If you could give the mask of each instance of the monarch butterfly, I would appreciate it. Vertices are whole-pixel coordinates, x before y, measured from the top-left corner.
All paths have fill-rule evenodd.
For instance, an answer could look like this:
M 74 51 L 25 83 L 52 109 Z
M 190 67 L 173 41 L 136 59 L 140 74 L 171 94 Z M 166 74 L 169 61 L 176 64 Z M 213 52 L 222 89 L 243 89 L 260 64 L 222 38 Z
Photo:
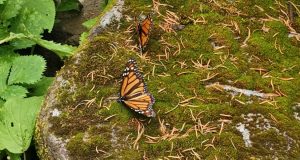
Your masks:
M 151 28 L 153 23 L 150 15 L 147 15 L 147 16 L 142 22 L 137 24 L 136 30 L 137 30 L 139 46 L 138 46 L 141 52 L 143 52 L 143 51 L 145 47 L 148 42 Z
M 139 113 L 148 117 L 155 117 L 155 113 L 152 108 L 153 105 L 155 101 L 154 97 L 148 92 L 147 87 L 140 72 L 138 70 L 137 65 L 134 59 L 130 59 L 127 63 L 122 75 L 123 80 L 122 81 L 120 91 L 120 95 L 117 101 L 124 104 L 131 109 Z

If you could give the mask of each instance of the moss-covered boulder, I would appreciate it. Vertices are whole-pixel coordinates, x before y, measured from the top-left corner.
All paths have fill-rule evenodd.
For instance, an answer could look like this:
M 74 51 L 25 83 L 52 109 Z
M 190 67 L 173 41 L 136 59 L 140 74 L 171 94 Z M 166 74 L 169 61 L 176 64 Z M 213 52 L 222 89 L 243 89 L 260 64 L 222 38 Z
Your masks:
M 89 39 L 80 46 L 75 56 L 66 62 L 49 91 L 39 118 L 36 135 L 40 158 L 45 159 L 187 159 L 300 159 L 300 34 L 299 1 L 293 0 L 288 3 L 284 0 L 273 1 L 247 0 L 236 1 L 220 0 L 205 1 L 193 0 L 135 0 L 115 0 L 109 2 L 124 6 L 118 9 L 123 15 L 120 21 L 115 21 L 105 28 L 101 25 L 105 21 L 101 15 L 97 25 L 91 30 Z M 157 114 L 156 118 L 147 118 L 132 111 L 116 101 L 119 92 L 121 75 L 129 58 L 135 58 L 150 92 L 154 95 L 156 102 L 153 107 Z M 137 48 L 134 17 L 141 18 L 149 13 L 153 16 L 153 24 L 149 42 L 142 55 Z M 117 8 L 110 5 L 108 10 Z

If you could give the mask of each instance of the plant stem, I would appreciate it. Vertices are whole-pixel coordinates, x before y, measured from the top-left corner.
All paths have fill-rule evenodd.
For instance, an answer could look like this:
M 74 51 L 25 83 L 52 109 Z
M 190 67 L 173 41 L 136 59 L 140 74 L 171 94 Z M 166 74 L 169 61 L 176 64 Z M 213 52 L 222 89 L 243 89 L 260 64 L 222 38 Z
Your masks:
M 31 49 L 30 55 L 33 55 L 34 51 L 36 45 L 33 45 Z
M 26 154 L 27 153 L 23 152 L 23 159 L 26 160 Z

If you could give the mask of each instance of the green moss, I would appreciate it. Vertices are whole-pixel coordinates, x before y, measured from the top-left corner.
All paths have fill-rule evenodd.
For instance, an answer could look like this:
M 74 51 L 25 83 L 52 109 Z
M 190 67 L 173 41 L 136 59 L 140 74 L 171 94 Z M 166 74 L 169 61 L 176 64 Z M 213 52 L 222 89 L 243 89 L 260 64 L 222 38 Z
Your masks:
M 141 159 L 143 158 L 142 154 L 144 154 L 136 151 L 136 150 L 130 149 L 132 150 L 123 150 L 119 152 L 119 155 L 122 155 L 118 157 L 118 158 L 126 160 L 137 159 Z M 110 159 L 114 159 L 115 158 L 110 157 Z
M 240 9 L 250 17 L 262 17 L 266 16 L 263 14 L 267 13 L 271 15 L 278 15 L 277 8 L 278 10 L 278 7 L 273 0 L 266 0 L 264 1 L 255 0 L 251 1 L 242 1 L 237 4 L 238 8 Z M 282 4 L 284 4 L 286 2 L 284 1 L 278 1 Z M 259 6 L 261 8 L 263 9 L 263 12 L 260 8 L 259 10 Z M 257 6 L 258 6 L 258 7 L 254 7 Z
M 101 136 L 89 135 L 87 134 L 89 133 L 82 134 L 84 133 L 80 133 L 71 138 L 70 141 L 68 143 L 67 148 L 70 152 L 71 150 L 70 154 L 73 155 L 74 158 L 79 159 L 93 158 L 100 157 L 105 157 L 109 155 L 103 154 L 96 153 L 100 151 L 97 151 L 98 149 L 102 151 L 109 150 L 107 149 L 110 145 L 110 141 L 109 143 L 108 138 L 102 135 Z
M 263 35 L 259 34 L 256 34 L 252 35 L 252 36 L 250 40 L 249 39 L 250 44 L 254 45 L 255 48 L 257 48 L 258 52 L 257 54 L 260 56 L 268 58 L 276 61 L 277 63 L 280 59 L 281 54 L 280 56 L 279 50 L 278 52 L 274 47 L 274 44 L 269 42 Z
M 169 153 L 164 152 L 166 153 L 162 153 L 162 155 L 156 152 L 160 150 L 161 151 L 168 151 L 166 150 L 171 149 L 171 143 L 169 141 L 165 140 L 161 141 L 160 143 L 154 144 L 145 144 L 145 146 L 142 146 L 146 148 L 149 154 L 149 155 L 153 155 L 154 153 L 154 156 L 165 156 Z
M 68 150 L 72 151 L 70 152 L 77 155 L 78 153 L 79 155 L 77 156 L 81 156 L 88 155 L 89 149 L 88 145 L 87 145 L 81 141 L 83 141 L 84 134 L 82 133 L 80 133 L 75 136 L 75 137 L 70 140 L 67 146 Z M 77 146 L 80 145 L 79 147 Z
M 280 155 L 285 154 L 277 152 L 285 152 L 287 146 L 288 146 L 287 142 L 288 143 L 282 135 L 279 135 L 275 129 L 271 129 L 264 132 L 259 133 L 254 137 L 252 138 L 254 139 L 253 146 L 255 148 L 266 155 L 276 155 L 276 154 Z M 272 151 L 271 149 L 272 147 Z M 285 157 L 284 155 L 283 157 Z
M 107 116 L 108 118 L 108 116 L 117 114 L 117 117 L 118 121 L 125 122 L 130 120 L 130 118 L 132 118 L 134 114 L 132 113 L 134 112 L 130 112 L 130 110 L 126 107 L 123 105 L 116 102 L 115 102 L 109 107 L 111 108 L 101 110 L 99 113 L 101 115 Z
M 93 159 L 97 157 L 112 159 L 140 159 L 144 156 L 154 159 L 177 155 L 181 155 L 193 159 L 192 151 L 185 150 L 191 148 L 204 159 L 270 159 L 275 157 L 287 159 L 293 159 L 299 155 L 300 128 L 299 123 L 293 116 L 294 112 L 291 107 L 300 101 L 300 67 L 299 42 L 293 38 L 288 38 L 289 30 L 283 23 L 276 21 L 261 23 L 260 18 L 267 18 L 266 13 L 278 19 L 279 13 L 277 4 L 270 0 L 264 1 L 218 1 L 219 7 L 216 3 L 192 0 L 184 1 L 161 0 L 160 3 L 168 4 L 173 6 L 159 6 L 160 13 L 165 15 L 168 10 L 178 14 L 180 24 L 185 25 L 184 29 L 169 33 L 164 32 L 160 27 L 164 17 L 152 14 L 154 25 L 151 32 L 145 55 L 149 60 L 140 57 L 138 52 L 130 50 L 126 41 L 132 36 L 131 45 L 136 45 L 136 35 L 124 31 L 134 22 L 122 19 L 120 25 L 114 24 L 98 36 L 82 45 L 80 49 L 80 61 L 75 58 L 68 60 L 64 69 L 59 75 L 66 80 L 57 94 L 58 100 L 57 108 L 65 112 L 61 117 L 55 117 L 50 120 L 53 125 L 51 129 L 57 135 L 70 139 L 67 145 L 73 159 Z M 141 71 L 145 76 L 145 81 L 148 85 L 148 89 L 157 100 L 153 107 L 158 117 L 150 119 L 136 113 L 122 104 L 116 102 L 120 85 L 119 81 L 126 62 L 130 58 L 135 58 Z M 233 95 L 227 91 L 204 87 L 213 83 L 219 83 L 245 89 L 255 90 L 264 93 L 284 93 L 284 95 L 268 99 L 253 96 L 249 97 L 238 93 Z M 137 1 L 125 1 L 126 9 L 123 13 L 133 18 L 141 13 L 146 14 L 151 12 L 152 0 L 139 0 Z M 251 114 L 261 114 L 270 124 L 271 128 L 264 130 L 255 127 L 262 124 L 262 121 L 254 121 L 248 122 L 241 116 Z M 253 143 L 253 147 L 245 147 L 245 143 L 240 132 L 236 128 L 237 123 L 246 123 L 250 130 L 250 138 Z M 138 143 L 140 149 L 134 150 L 132 145 L 138 134 L 138 124 L 137 119 L 144 125 L 144 133 Z M 210 127 L 215 127 L 213 133 L 195 133 L 194 129 L 201 121 L 202 125 L 206 124 Z M 158 55 L 165 54 L 166 45 L 161 42 L 162 37 L 169 44 L 170 52 L 169 59 L 159 59 Z M 173 128 L 175 134 L 182 135 L 188 131 L 188 136 L 180 138 L 169 139 L 164 136 L 171 133 Z M 197 19 L 203 16 L 207 22 L 194 24 L 190 18 Z M 157 143 L 149 144 L 146 135 L 160 139 Z M 158 118 L 164 122 L 167 133 L 162 133 Z M 95 147 L 111 154 L 111 156 L 105 155 L 100 155 L 96 151 Z M 292 141 L 289 156 L 285 153 L 288 142 Z M 221 119 L 228 120 L 220 134 Z M 252 33 L 245 46 L 243 43 L 248 35 L 248 27 Z M 267 33 L 261 30 L 263 25 L 271 29 Z M 197 61 L 204 66 L 198 68 L 194 66 Z M 177 48 L 180 44 L 180 52 L 173 56 Z M 233 22 L 238 25 L 240 32 L 234 27 Z M 221 49 L 217 49 L 213 46 L 226 46 Z M 86 101 L 95 99 L 92 104 Z M 284 133 L 292 139 L 287 140 Z M 263 7 L 264 11 L 259 11 L 259 7 Z M 214 77 L 209 78 L 212 74 L 218 74 Z M 206 147 L 212 142 L 214 146 Z M 209 68 L 203 67 L 209 63 Z M 254 70 L 260 68 L 264 71 Z M 283 54 L 277 48 L 280 47 Z M 184 103 L 179 102 L 189 100 Z

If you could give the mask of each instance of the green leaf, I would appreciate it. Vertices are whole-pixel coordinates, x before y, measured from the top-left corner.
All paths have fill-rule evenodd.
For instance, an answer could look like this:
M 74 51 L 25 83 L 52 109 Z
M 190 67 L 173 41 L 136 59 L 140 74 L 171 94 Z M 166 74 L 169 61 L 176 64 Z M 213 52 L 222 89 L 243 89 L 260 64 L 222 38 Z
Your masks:
M 92 28 L 96 23 L 98 18 L 96 17 L 91 19 L 90 19 L 86 21 L 83 23 L 81 24 L 88 29 L 88 30 Z
M 6 62 L 2 62 L 0 66 L 0 96 L 7 88 L 7 81 L 11 66 L 10 64 Z
M 27 92 L 28 93 L 27 89 L 21 86 L 15 85 L 10 85 L 12 86 L 7 86 L 5 90 L 0 95 L 1 98 L 5 100 L 16 97 L 22 98 L 26 97 Z
M 21 160 L 21 155 L 23 154 L 17 154 L 11 153 L 7 151 L 7 153 L 9 157 L 10 160 Z
M 20 83 L 32 84 L 36 82 L 42 78 L 42 75 L 46 67 L 46 63 L 44 59 L 40 56 L 34 55 L 30 56 L 22 56 L 15 58 L 12 64 L 12 68 L 11 71 L 8 81 L 8 85 Z
M 50 33 L 52 29 L 54 24 L 55 14 L 55 6 L 53 0 L 38 0 L 38 2 L 35 0 L 26 0 L 26 3 L 23 4 L 22 8 L 18 17 L 12 22 L 12 26 L 11 31 L 15 33 L 27 33 L 28 30 L 31 34 L 38 35 L 43 32 L 44 29 L 47 29 Z
M 54 79 L 53 77 L 43 77 L 42 79 L 33 85 L 29 87 L 31 91 L 29 95 L 30 96 L 44 96 L 46 93 L 49 87 L 52 83 Z
M 11 41 L 11 40 L 18 39 L 28 39 L 35 42 L 36 43 L 41 46 L 50 50 L 54 52 L 62 58 L 62 57 L 71 56 L 76 48 L 77 47 L 75 47 L 68 45 L 62 45 L 62 44 L 51 41 L 44 40 L 40 38 L 33 35 L 29 35 L 27 36 L 21 33 L 17 34 L 14 33 L 10 33 L 10 36 L 5 38 L 6 39 L 0 40 L 0 44 Z
M 88 36 L 88 32 L 84 32 L 80 35 L 79 42 L 81 44 L 86 40 Z
M 0 3 L 1 4 L 0 7 L 0 20 L 6 20 L 14 17 L 17 16 L 17 15 L 25 2 L 25 0 L 8 0 L 4 1 L 2 0 L 2 4 Z M 1 0 L 0 1 L 1 3 Z
M 0 4 L 2 4 L 7 0 L 0 0 Z M 0 157 L 0 159 L 1 159 L 1 158 Z
M 42 103 L 43 97 L 32 97 L 30 98 L 13 98 L 6 101 L 3 108 L 1 108 L 0 113 L 0 149 L 6 149 L 12 153 L 22 153 L 27 150 L 30 144 L 34 130 L 36 117 L 40 108 Z
M 10 63 L 15 59 L 13 58 L 20 56 L 13 51 L 13 47 L 11 46 L 0 46 L 0 64 L 4 63 L 5 62 Z
M 5 146 L 2 144 L 3 142 L 0 142 L 0 151 L 1 151 L 5 149 Z M 0 132 L 0 133 L 2 133 Z M 0 108 L 1 109 L 1 108 Z M 1 111 L 1 110 L 0 111 Z
M 11 42 L 10 43 L 11 46 L 14 46 L 15 49 L 24 49 L 30 47 L 31 47 L 36 44 L 35 42 L 27 39 L 23 39 L 21 40 L 14 40 Z
M 6 37 L 0 40 L 0 44 L 1 44 L 11 41 L 15 39 L 27 38 L 28 37 L 21 33 L 17 34 L 16 34 L 12 32 L 10 32 L 9 36 Z
M 60 4 L 58 5 L 57 10 L 58 12 L 67 11 L 74 10 L 78 10 L 79 12 L 79 4 L 78 0 L 62 0 Z
M 54 52 L 59 56 L 61 57 L 61 58 L 70 56 L 72 55 L 74 50 L 77 48 L 69 45 L 62 45 L 62 44 L 51 41 L 43 40 L 44 39 L 33 38 L 33 39 L 37 44 Z
M 9 27 L 9 22 L 7 21 L 1 21 L 0 30 L 0 39 L 4 39 L 5 37 L 9 36 L 8 25 Z
M 52 29 L 54 24 L 55 14 L 55 6 L 53 0 L 39 0 L 38 2 L 35 0 L 26 0 L 26 3 L 24 4 L 23 5 L 19 15 L 15 18 L 12 20 L 11 25 L 10 32 L 18 33 L 31 34 L 38 36 L 46 30 L 50 33 Z M 15 46 L 15 48 L 19 49 L 29 47 L 35 44 L 33 41 L 27 40 L 16 40 L 11 43 L 11 45 Z
M 5 102 L 4 100 L 0 99 L 0 111 L 3 106 Z M 1 149 L 0 148 L 0 150 L 1 150 Z M 0 157 L 0 159 L 1 159 L 1 158 Z

